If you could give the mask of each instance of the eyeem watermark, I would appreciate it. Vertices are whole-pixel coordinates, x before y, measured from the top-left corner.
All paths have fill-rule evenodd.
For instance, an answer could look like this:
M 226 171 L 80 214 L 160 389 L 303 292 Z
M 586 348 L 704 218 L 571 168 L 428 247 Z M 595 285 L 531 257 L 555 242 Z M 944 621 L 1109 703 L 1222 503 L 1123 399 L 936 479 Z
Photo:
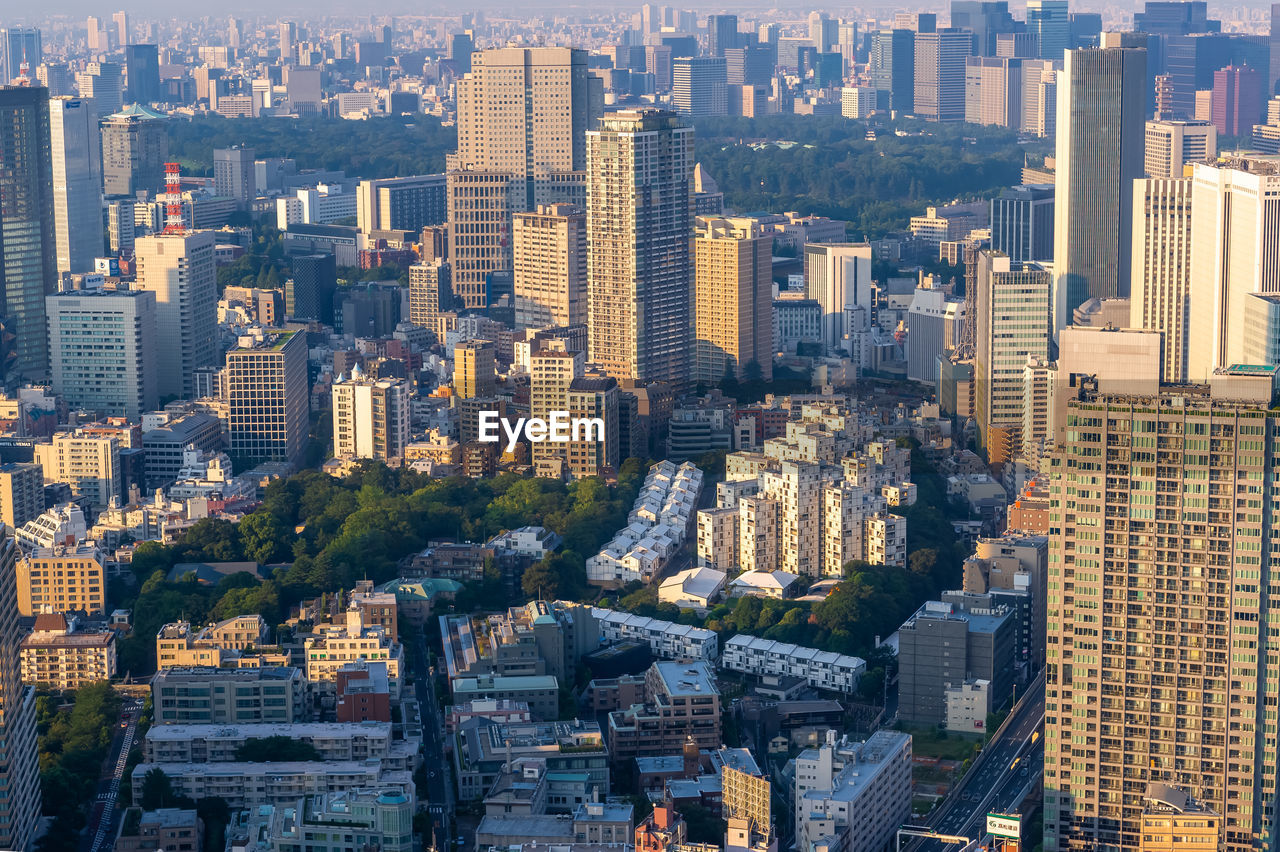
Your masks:
M 506 452 L 513 452 L 522 435 L 532 443 L 550 442 L 555 443 L 567 443 L 573 441 L 603 441 L 605 437 L 605 425 L 602 418 L 573 418 L 568 411 L 551 411 L 548 419 L 536 418 L 519 418 L 513 423 L 506 418 L 500 417 L 498 411 L 481 411 L 478 420 L 478 441 L 496 443 L 500 441 L 503 434 L 506 438 Z

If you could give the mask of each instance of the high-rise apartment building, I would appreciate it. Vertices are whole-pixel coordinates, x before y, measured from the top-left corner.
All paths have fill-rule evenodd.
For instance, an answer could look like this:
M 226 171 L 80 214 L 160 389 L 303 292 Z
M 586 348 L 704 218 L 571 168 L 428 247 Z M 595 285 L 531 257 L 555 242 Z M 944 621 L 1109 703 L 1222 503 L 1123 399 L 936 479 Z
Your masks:
M 1148 178 L 1183 178 L 1186 164 L 1209 160 L 1217 155 L 1217 130 L 1212 123 L 1199 121 L 1154 120 L 1146 122 L 1145 129 L 1144 170 Z
M 1024 372 L 1029 356 L 1044 359 L 1049 358 L 1051 274 L 1043 268 L 1027 264 L 1015 266 L 1007 256 L 984 250 L 979 253 L 977 276 L 977 313 L 975 331 L 976 353 L 974 370 L 979 440 L 993 463 L 1013 458 L 1019 450 L 1024 410 Z
M 538 205 L 537 210 L 513 214 L 513 283 L 515 306 L 516 329 L 585 325 L 587 321 L 587 250 L 586 213 L 582 208 L 568 204 Z
M 103 178 L 101 152 L 101 135 L 94 100 L 52 96 L 49 101 L 50 133 L 55 235 L 58 273 L 93 271 L 95 258 L 103 254 L 102 207 Z
M 583 435 L 565 444 L 568 474 L 573 477 L 605 476 L 616 471 L 623 456 L 621 451 L 619 409 L 620 392 L 617 380 L 610 376 L 591 375 L 575 378 L 570 384 L 566 398 L 567 410 L 571 420 L 595 419 L 604 424 L 603 435 Z
M 687 386 L 690 331 L 690 236 L 692 216 L 693 129 L 672 113 L 660 110 L 629 110 L 612 113 L 587 135 L 588 334 L 590 360 L 618 380 L 633 379 L 641 382 L 666 381 L 677 389 Z
M 438 320 L 441 313 L 450 309 L 453 302 L 451 283 L 451 265 L 443 260 L 437 259 L 432 261 L 411 265 L 409 271 L 409 321 L 413 324 L 434 331 L 439 335 Z
M 448 161 L 449 258 L 452 265 L 454 293 L 470 308 L 488 307 L 487 279 L 493 272 L 511 270 L 510 213 L 534 209 L 537 204 L 566 201 L 584 204 L 583 173 L 586 162 L 586 132 L 603 111 L 602 80 L 588 73 L 586 51 L 568 48 L 544 47 L 536 48 L 502 48 L 472 53 L 470 74 L 457 83 L 458 150 Z
M 247 209 L 257 195 L 255 161 L 254 149 L 241 145 L 235 145 L 229 148 L 214 150 L 214 187 L 215 195 L 234 199 L 238 207 L 243 210 Z
M 672 104 L 678 114 L 695 117 L 727 115 L 727 76 L 726 63 L 724 57 L 680 57 L 673 60 Z
M 98 114 L 105 117 L 102 121 L 102 165 L 104 192 L 107 196 L 126 196 L 132 198 L 141 190 L 154 195 L 164 191 L 164 166 L 168 156 L 168 138 L 163 116 L 140 107 L 131 107 L 128 113 L 109 114 L 104 103 L 97 102 Z
M 211 230 L 143 236 L 136 240 L 137 288 L 156 294 L 157 391 L 162 397 L 171 395 L 186 399 L 193 397 L 192 374 L 196 368 L 214 364 L 217 317 L 217 285 L 214 255 L 215 234 Z
M 1055 219 L 1055 189 L 1053 184 L 1027 184 L 1005 188 L 991 203 L 990 223 L 991 229 L 991 248 L 1008 256 L 1012 264 L 1031 262 L 1048 263 L 1053 259 L 1053 238 Z
M 157 317 L 156 294 L 150 291 L 93 289 L 62 292 L 47 297 L 50 363 L 53 388 L 72 407 L 135 420 L 158 407 L 157 378 Z
M 1190 178 L 1154 178 L 1136 181 L 1133 196 L 1133 235 L 1130 274 L 1130 325 L 1135 328 L 1159 330 L 1163 336 L 1163 375 L 1167 382 L 1185 382 L 1188 378 L 1188 345 L 1191 316 L 1192 192 Z
M 967 29 L 946 28 L 928 32 L 917 32 L 914 36 L 914 115 L 931 121 L 965 121 L 965 79 L 966 59 L 972 52 L 973 36 Z
M 58 546 L 51 548 L 37 548 L 19 560 L 17 577 L 18 609 L 25 616 L 35 616 L 47 610 L 57 613 L 82 611 L 91 616 L 105 614 L 106 590 L 105 565 L 101 551 L 94 545 Z
M 1070 24 L 1067 0 L 1027 0 L 1027 29 L 1037 37 L 1040 58 L 1055 61 L 1062 61 L 1066 50 L 1070 47 Z
M 68 483 L 74 496 L 85 498 L 88 504 L 98 510 L 105 509 L 113 500 L 122 496 L 122 472 L 120 458 L 120 442 L 116 435 L 98 435 L 78 429 L 74 432 L 57 432 L 51 442 L 37 444 L 34 453 L 35 461 L 43 467 L 45 481 Z
M 1191 320 L 1188 349 L 1188 376 L 1192 381 L 1205 382 L 1215 368 L 1242 363 L 1247 335 L 1246 313 L 1253 294 L 1280 294 L 1280 205 L 1275 200 L 1280 194 L 1280 155 L 1254 157 L 1242 156 L 1216 164 L 1194 165 L 1191 192 L 1190 312 Z
M 16 529 L 44 512 L 43 468 L 37 464 L 11 462 L 0 464 L 0 521 L 7 527 Z
M 48 90 L 38 87 L 0 87 L 0 176 L 0 233 L 0 363 L 0 383 L 10 387 L 23 378 L 41 379 L 47 376 L 48 364 L 44 304 L 45 296 L 55 290 L 57 274 Z
M 374 379 L 365 377 L 357 366 L 349 378 L 344 378 L 334 383 L 332 390 L 335 454 L 337 458 L 398 460 L 403 458 L 404 449 L 410 438 L 409 393 L 405 381 L 400 379 Z
M 121 10 L 116 12 L 112 16 L 112 21 L 116 28 L 116 44 L 121 47 L 126 47 L 130 45 L 130 31 L 127 12 Z
M 552 411 L 569 411 L 569 391 L 574 381 L 584 374 L 584 353 L 570 350 L 563 340 L 542 341 L 540 348 L 530 354 L 530 416 L 547 419 Z M 532 444 L 532 454 L 536 475 L 560 478 L 567 473 L 567 448 L 563 444 L 544 441 Z
M 309 390 L 307 366 L 308 353 L 305 333 L 298 331 L 256 328 L 240 338 L 236 347 L 228 352 L 226 361 L 229 410 L 227 429 L 230 454 L 249 460 L 299 462 L 305 449 L 309 426 Z
M 693 240 L 694 268 L 692 382 L 713 386 L 730 375 L 739 380 L 754 375 L 768 382 L 772 379 L 773 320 L 772 315 L 772 235 L 764 233 L 761 227 L 750 222 L 699 217 Z
M 0 530 L 0 779 L 4 780 L 7 795 L 0 797 L 0 849 L 27 850 L 33 841 L 41 810 L 40 780 L 37 753 L 34 687 L 24 686 L 20 678 L 20 649 L 23 633 L 18 621 L 19 614 L 17 596 L 17 564 L 20 554 L 11 529 Z
M 444 224 L 447 220 L 447 176 L 443 174 L 424 175 L 361 181 L 357 189 L 357 224 L 359 229 L 366 234 L 376 230 L 398 230 L 419 231 L 424 228 Z
M 461 399 L 484 398 L 493 396 L 496 386 L 496 364 L 494 343 L 487 340 L 475 339 L 458 343 L 454 348 L 454 356 L 453 387 L 455 396 Z
M 1146 76 L 1146 50 L 1141 48 L 1119 47 L 1068 51 L 1058 90 L 1054 270 L 1055 278 L 1054 311 L 1055 329 L 1065 326 L 1075 308 L 1091 297 L 1104 299 L 1128 296 L 1128 274 L 1122 271 L 1130 255 L 1132 228 L 1131 216 L 1133 182 L 1143 174 Z
M 1279 448 L 1273 398 L 1276 368 L 1219 371 L 1206 389 L 1179 388 L 1151 395 L 1106 394 L 1084 386 L 1060 414 L 1072 436 L 1056 453 L 1050 485 L 1050 512 L 1059 520 L 1050 539 L 1045 709 L 1044 821 L 1046 850 L 1142 847 L 1144 793 L 1149 782 L 1185 786 L 1222 818 L 1223 830 L 1214 847 L 1234 852 L 1257 849 L 1274 833 L 1277 761 L 1270 697 L 1280 688 L 1280 661 L 1265 625 L 1280 590 L 1268 544 L 1277 521 L 1271 472 Z

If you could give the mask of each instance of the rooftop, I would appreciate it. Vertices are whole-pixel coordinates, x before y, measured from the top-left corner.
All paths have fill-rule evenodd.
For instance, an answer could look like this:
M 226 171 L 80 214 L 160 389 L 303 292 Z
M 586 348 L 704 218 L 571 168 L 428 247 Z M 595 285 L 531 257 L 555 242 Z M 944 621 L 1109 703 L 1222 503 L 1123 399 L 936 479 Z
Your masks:
M 704 662 L 679 663 L 675 662 L 661 661 L 653 664 L 667 691 L 673 697 L 683 697 L 699 695 L 719 695 L 710 667 Z

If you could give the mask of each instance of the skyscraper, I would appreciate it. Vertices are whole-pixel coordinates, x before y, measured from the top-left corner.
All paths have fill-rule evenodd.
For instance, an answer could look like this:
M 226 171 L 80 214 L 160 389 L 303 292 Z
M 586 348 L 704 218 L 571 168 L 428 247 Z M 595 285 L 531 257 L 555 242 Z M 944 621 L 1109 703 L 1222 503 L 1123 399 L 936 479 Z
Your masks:
M 106 51 L 108 48 L 108 40 L 106 30 L 102 27 L 100 19 L 94 16 L 88 16 L 86 23 L 87 46 L 90 52 Z
M 121 10 L 112 15 L 112 20 L 116 27 L 116 37 L 118 46 L 123 47 L 131 46 L 130 33 L 127 11 Z
M 1253 125 L 1261 119 L 1263 100 L 1261 91 L 1263 76 L 1257 69 L 1247 66 L 1230 65 L 1214 72 L 1212 103 L 1212 122 L 1218 133 L 1227 136 L 1240 136 L 1250 134 Z
M 113 62 L 90 62 L 85 73 L 77 75 L 81 96 L 93 98 L 97 104 L 100 116 L 110 116 L 122 111 L 125 101 L 125 95 L 121 65 Z
M 471 308 L 487 307 L 486 279 L 492 272 L 511 269 L 510 212 L 534 209 L 537 204 L 564 201 L 584 204 L 585 134 L 603 110 L 602 80 L 588 73 L 586 51 L 567 48 L 498 48 L 472 54 L 472 72 L 457 83 L 458 151 L 448 159 L 449 223 L 449 258 L 453 268 L 453 291 Z
M 1267 93 L 1271 95 L 1280 95 L 1280 3 L 1272 3 L 1270 11 L 1269 49 L 1270 57 Z
M 974 373 L 979 440 L 992 463 L 1012 459 L 1019 450 L 1024 411 L 1024 372 L 1030 356 L 1043 359 L 1049 358 L 1051 274 L 1036 265 L 1013 265 L 1007 256 L 984 250 L 978 256 L 975 342 L 976 350 Z
M 0 234 L 0 335 L 0 381 L 8 388 L 21 378 L 42 379 L 49 373 L 44 298 L 56 288 L 57 266 L 48 93 L 41 87 L 0 87 Z
M 41 32 L 38 28 L 16 26 L 0 29 L 0 85 L 12 83 L 21 76 L 24 65 L 27 69 L 28 79 L 34 80 L 36 76 L 36 69 L 43 62 Z
M 148 104 L 161 101 L 158 50 L 156 44 L 130 44 L 125 49 L 127 85 L 127 100 L 133 103 Z
M 692 356 L 692 381 L 710 386 L 719 383 L 728 375 L 740 380 L 747 377 L 749 364 L 760 379 L 772 380 L 772 235 L 763 233 L 758 225 L 730 220 L 698 217 L 693 244 L 695 274 L 693 305 L 694 346 Z
M 727 115 L 727 78 L 726 63 L 724 57 L 681 57 L 673 60 L 672 69 L 673 80 L 672 93 L 672 105 L 679 114 L 694 117 Z
M 292 274 L 286 281 L 285 293 L 286 299 L 286 314 L 293 320 L 312 320 L 332 325 L 334 321 L 334 296 L 337 286 L 336 259 L 332 253 L 306 255 L 296 255 L 291 258 Z
M 1209 388 L 1126 395 L 1083 386 L 1058 417 L 1073 434 L 1058 450 L 1050 483 L 1050 513 L 1059 520 L 1051 537 L 1048 575 L 1044 793 L 1044 849 L 1141 849 L 1143 792 L 1148 782 L 1182 785 L 1224 818 L 1217 849 L 1239 852 L 1265 847 L 1274 832 L 1277 755 L 1270 701 L 1280 687 L 1280 658 L 1269 630 L 1271 603 L 1280 596 L 1280 582 L 1267 546 L 1279 521 L 1271 472 L 1278 447 L 1273 370 L 1241 369 L 1216 376 Z
M 102 103 L 97 103 L 100 115 L 107 115 L 101 123 L 102 141 L 102 162 L 104 193 L 108 196 L 135 196 L 140 190 L 156 195 L 164 190 L 164 165 L 168 156 L 168 139 L 164 116 L 141 107 L 130 107 L 127 112 L 111 115 L 102 113 Z
M 1014 21 L 1010 14 L 1007 0 L 951 0 L 950 9 L 950 28 L 968 29 L 972 34 L 972 53 L 981 56 L 996 56 L 997 34 L 1014 32 Z
M 914 75 L 914 113 L 919 117 L 935 121 L 963 121 L 965 117 L 965 76 L 966 58 L 972 53 L 972 37 L 969 31 L 951 28 L 928 32 L 917 32 L 914 36 L 915 66 Z
M 515 321 L 517 329 L 585 325 L 587 321 L 587 254 L 586 215 L 583 209 L 570 204 L 538 205 L 536 211 L 515 214 L 513 218 L 513 241 Z
M 1146 74 L 1146 49 L 1119 47 L 1068 51 L 1058 90 L 1057 135 L 1054 328 L 1066 326 L 1072 311 L 1087 299 L 1128 296 L 1127 260 L 1130 256 L 1133 181 L 1143 175 Z
M 693 130 L 672 113 L 660 110 L 627 110 L 610 114 L 587 134 L 587 194 L 589 359 L 614 378 L 669 382 L 673 387 L 684 388 L 688 383 L 690 327 L 690 239 L 692 208 L 690 186 L 693 167 Z
M 1030 262 L 1052 262 L 1053 248 L 1055 193 L 1053 184 L 1015 185 L 1005 189 L 991 203 L 991 249 L 1007 255 L 1013 265 Z
M 1130 327 L 1157 330 L 1163 333 L 1163 374 L 1167 382 L 1185 382 L 1188 378 L 1188 347 L 1191 299 L 1191 179 L 1178 177 L 1145 179 L 1136 182 L 1133 195 L 1133 234 L 1130 270 Z
M 584 374 L 584 353 L 570 350 L 564 341 L 556 339 L 535 343 L 536 349 L 530 353 L 530 416 L 547 419 L 552 411 L 569 411 L 569 393 L 572 383 Z M 567 474 L 568 450 L 563 444 L 543 441 L 532 445 L 532 458 L 537 476 L 560 478 Z
M 708 37 L 708 53 L 714 57 L 724 57 L 726 49 L 732 49 L 740 47 L 738 29 L 739 23 L 737 15 L 729 14 L 707 15 L 706 22 Z
M 247 209 L 257 195 L 256 188 L 255 159 L 254 150 L 243 145 L 235 145 L 230 148 L 214 150 L 214 190 L 216 195 L 234 199 L 240 209 Z
M 58 272 L 85 272 L 94 270 L 94 259 L 103 254 L 101 133 L 95 103 L 90 99 L 55 97 L 49 100 L 54 220 Z
M 240 337 L 236 347 L 228 352 L 226 361 L 229 408 L 227 427 L 230 453 L 245 460 L 298 462 L 306 448 L 309 418 L 308 352 L 305 333 L 291 330 L 254 328 L 255 334 Z
M 915 61 L 914 33 L 907 29 L 881 30 L 872 34 L 870 65 L 873 87 L 883 93 L 881 105 L 904 115 L 914 113 Z
M 1239 157 L 1220 164 L 1198 164 L 1193 167 L 1190 264 L 1191 316 L 1188 362 L 1189 379 L 1205 382 L 1215 368 L 1242 363 L 1245 341 L 1250 332 L 1246 319 L 1246 307 L 1252 294 L 1280 294 L 1280 205 L 1274 200 L 1280 192 L 1280 156 Z
M 70 406 L 138 420 L 144 412 L 155 410 L 158 405 L 157 383 L 156 308 L 155 294 L 147 291 L 94 289 L 62 292 L 47 297 L 52 387 Z
M 1067 0 L 1027 0 L 1027 29 L 1038 37 L 1039 58 L 1056 61 L 1062 61 L 1066 50 L 1070 45 L 1070 24 Z
M 360 181 L 357 191 L 357 226 L 366 234 L 374 230 L 404 230 L 419 231 L 425 227 L 443 224 L 447 221 L 447 177 L 444 173 Z
M 17 573 L 20 554 L 11 528 L 0 529 L 0 779 L 4 780 L 8 795 L 0 797 L 0 848 L 18 850 L 30 849 L 41 810 L 40 778 L 37 757 L 34 687 L 24 686 L 20 679 L 20 649 L 23 633 L 18 621 Z
M 822 343 L 828 351 L 840 351 L 853 356 L 856 362 L 861 363 L 862 339 L 869 328 L 874 298 L 872 278 L 873 250 L 869 244 L 830 243 L 804 245 L 804 277 L 807 297 L 818 302 L 821 318 Z
M 135 241 L 138 288 L 155 293 L 158 351 L 157 389 L 160 395 L 189 399 L 194 397 L 192 375 L 195 369 L 214 364 L 217 315 L 217 286 L 214 256 L 215 233 L 211 231 L 191 232 L 140 237 Z

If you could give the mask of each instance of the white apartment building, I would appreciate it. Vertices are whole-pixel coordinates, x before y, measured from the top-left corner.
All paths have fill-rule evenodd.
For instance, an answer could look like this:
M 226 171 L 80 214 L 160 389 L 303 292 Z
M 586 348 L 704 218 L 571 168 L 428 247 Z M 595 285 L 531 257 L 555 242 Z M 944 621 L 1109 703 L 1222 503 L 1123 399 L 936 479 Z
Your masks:
M 695 516 L 703 478 L 702 471 L 688 461 L 678 467 L 670 461 L 662 461 L 652 466 L 628 516 L 628 522 L 598 554 L 587 559 L 587 576 L 590 583 L 608 588 L 617 588 L 635 580 L 652 583 L 683 543 Z
M 175 794 L 196 799 L 220 796 L 233 809 L 251 808 L 259 805 L 296 803 L 303 796 L 343 792 L 355 789 L 374 787 L 393 788 L 414 800 L 415 790 L 411 770 L 384 770 L 377 762 L 357 761 L 306 762 L 209 763 L 139 763 L 132 780 L 134 801 L 141 799 L 144 777 L 153 769 L 159 769 L 169 778 Z
M 357 365 L 349 378 L 340 378 L 332 387 L 333 426 L 336 458 L 400 460 L 411 437 L 410 426 L 409 393 L 406 381 L 399 379 L 367 379 Z
M 215 235 L 214 231 L 191 231 L 177 234 L 161 234 L 138 238 L 135 243 L 137 270 L 137 289 L 155 292 L 156 306 L 156 347 L 163 357 L 157 356 L 157 392 L 162 397 L 170 395 L 185 399 L 194 398 L 192 376 L 194 369 L 214 364 L 217 305 L 217 285 L 214 255 Z
M 61 394 L 70 406 L 138 420 L 144 412 L 157 409 L 157 311 L 155 294 L 147 291 L 88 289 L 53 294 L 46 297 L 51 375 L 54 393 Z
M 802 678 L 815 688 L 853 694 L 866 667 L 864 659 L 746 635 L 739 634 L 726 641 L 720 664 L 722 668 L 753 675 L 792 676 Z
M 254 723 L 231 725 L 205 724 L 176 724 L 156 725 L 149 729 L 143 744 L 143 761 L 151 763 L 196 763 L 211 764 L 236 762 L 238 750 L 250 740 L 283 736 L 312 745 L 326 761 L 380 761 L 384 770 L 414 770 L 419 742 L 415 739 L 395 739 L 390 723 L 369 722 L 355 723 L 316 723 L 289 724 Z
M 696 555 L 698 567 L 707 567 L 726 572 L 736 571 L 738 564 L 739 509 L 735 507 L 723 507 L 697 511 L 697 544 Z
M 392 701 L 398 700 L 401 686 L 401 675 L 404 665 L 404 650 L 401 644 L 393 640 L 387 630 L 380 626 L 365 626 L 362 610 L 357 605 L 347 609 L 345 622 L 329 625 L 320 625 L 314 634 L 306 638 L 304 646 L 305 673 L 308 684 L 320 691 L 331 691 L 338 670 L 350 663 L 358 661 L 378 661 L 386 663 Z
M 864 742 L 851 742 L 844 738 L 837 741 L 835 731 L 828 731 L 825 744 L 815 749 L 807 749 L 795 759 L 794 785 L 796 849 L 813 849 L 816 843 L 847 852 L 879 852 L 890 845 L 898 828 L 910 821 L 912 795 L 910 734 L 882 729 L 873 734 Z
M 713 661 L 719 653 L 717 636 L 714 631 L 604 608 L 592 607 L 592 616 L 598 621 L 602 645 L 606 645 L 624 641 L 632 641 L 647 644 L 655 657 L 668 660 L 693 659 Z

